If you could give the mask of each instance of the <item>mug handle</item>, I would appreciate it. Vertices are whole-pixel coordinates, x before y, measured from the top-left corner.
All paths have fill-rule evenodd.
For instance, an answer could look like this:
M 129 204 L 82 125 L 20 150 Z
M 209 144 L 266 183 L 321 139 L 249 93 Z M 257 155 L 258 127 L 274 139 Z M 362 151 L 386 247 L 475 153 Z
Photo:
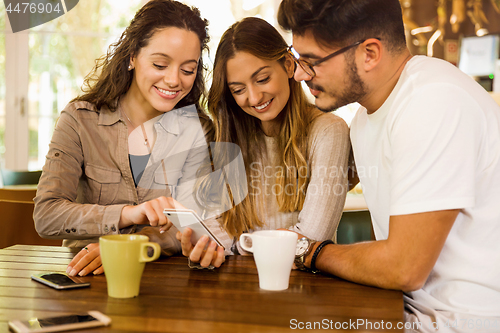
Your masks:
M 159 244 L 158 243 L 150 242 L 144 242 L 142 243 L 141 244 L 141 249 L 139 259 L 140 262 L 150 262 L 155 260 L 158 259 L 161 253 L 161 248 Z M 153 256 L 149 257 L 148 254 L 148 247 L 152 247 L 154 251 Z
M 252 234 L 244 233 L 242 234 L 241 234 L 239 239 L 240 243 L 240 246 L 245 250 L 253 253 L 253 243 Z M 252 239 L 252 247 L 248 247 L 246 244 L 245 239 L 245 237 L 250 237 L 248 238 Z

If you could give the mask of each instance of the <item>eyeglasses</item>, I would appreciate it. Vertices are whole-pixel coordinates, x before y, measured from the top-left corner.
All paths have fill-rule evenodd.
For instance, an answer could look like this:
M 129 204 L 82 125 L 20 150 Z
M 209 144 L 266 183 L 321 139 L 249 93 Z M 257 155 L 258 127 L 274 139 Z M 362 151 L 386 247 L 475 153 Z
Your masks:
M 296 64 L 300 66 L 305 73 L 313 78 L 317 75 L 316 74 L 313 67 L 347 51 L 348 50 L 357 46 L 361 44 L 371 38 L 367 38 L 362 40 L 358 41 L 322 58 L 313 62 L 312 63 L 302 59 L 300 59 L 300 55 L 291 45 L 287 50 L 292 57 Z M 374 38 L 376 39 L 381 40 L 381 38 Z

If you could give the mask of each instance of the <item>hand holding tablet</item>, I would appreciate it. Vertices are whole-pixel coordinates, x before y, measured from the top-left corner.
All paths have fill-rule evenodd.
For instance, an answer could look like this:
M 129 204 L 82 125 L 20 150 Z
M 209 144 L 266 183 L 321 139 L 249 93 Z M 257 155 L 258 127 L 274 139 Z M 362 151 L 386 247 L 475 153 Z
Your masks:
M 197 214 L 194 210 L 186 209 L 165 209 L 164 212 L 165 215 L 182 234 L 188 226 L 192 231 L 191 241 L 193 245 L 197 243 L 200 238 L 204 235 L 206 235 L 212 240 L 216 242 L 219 246 L 223 247 L 221 242 L 217 238 L 209 229 L 202 220 Z

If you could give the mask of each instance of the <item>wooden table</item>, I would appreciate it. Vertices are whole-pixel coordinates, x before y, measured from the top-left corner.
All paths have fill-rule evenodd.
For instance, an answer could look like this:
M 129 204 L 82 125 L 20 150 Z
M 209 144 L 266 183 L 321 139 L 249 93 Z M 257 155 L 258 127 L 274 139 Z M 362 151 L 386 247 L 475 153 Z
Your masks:
M 92 283 L 90 288 L 60 291 L 49 288 L 30 279 L 32 273 L 54 271 L 64 272 L 73 255 L 72 250 L 62 247 L 17 245 L 0 250 L 0 332 L 8 332 L 8 321 L 12 319 L 28 320 L 33 317 L 44 317 L 98 310 L 112 318 L 111 327 L 78 331 L 100 332 L 281 332 L 316 322 L 332 329 L 341 325 L 348 331 L 353 328 L 358 328 L 357 332 L 381 332 L 381 322 L 394 328 L 390 331 L 398 332 L 397 324 L 403 321 L 403 303 L 402 292 L 379 289 L 351 283 L 334 277 L 297 271 L 292 272 L 289 289 L 281 292 L 264 291 L 259 288 L 256 268 L 252 257 L 230 256 L 219 270 L 190 270 L 185 257 L 162 258 L 152 263 L 148 263 L 142 277 L 140 295 L 131 299 L 114 299 L 107 296 L 105 275 L 82 278 Z M 372 330 L 366 323 L 357 327 L 352 323 L 361 323 L 361 320 L 372 322 Z

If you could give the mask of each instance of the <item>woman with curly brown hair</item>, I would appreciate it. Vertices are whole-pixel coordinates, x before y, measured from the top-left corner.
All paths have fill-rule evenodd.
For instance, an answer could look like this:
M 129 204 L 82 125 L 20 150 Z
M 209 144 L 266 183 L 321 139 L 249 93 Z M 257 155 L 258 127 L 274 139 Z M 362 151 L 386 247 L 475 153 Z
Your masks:
M 44 238 L 64 238 L 64 245 L 83 248 L 69 265 L 67 271 L 70 276 L 103 273 L 97 241 L 100 235 L 139 232 L 149 235 L 153 241 L 161 236 L 162 248 L 169 254 L 180 252 L 180 244 L 175 238 L 175 230 L 168 230 L 171 224 L 163 214 L 163 208 L 173 208 L 179 203 L 190 208 L 195 208 L 192 198 L 192 181 L 195 177 L 197 167 L 205 157 L 206 143 L 204 134 L 209 127 L 208 118 L 201 112 L 200 101 L 205 91 L 203 71 L 202 51 L 208 47 L 207 21 L 201 18 L 199 10 L 171 0 L 151 0 L 139 10 L 121 37 L 97 63 L 92 73 L 86 78 L 86 92 L 72 101 L 62 112 L 52 139 L 35 200 L 34 220 L 38 233 Z

